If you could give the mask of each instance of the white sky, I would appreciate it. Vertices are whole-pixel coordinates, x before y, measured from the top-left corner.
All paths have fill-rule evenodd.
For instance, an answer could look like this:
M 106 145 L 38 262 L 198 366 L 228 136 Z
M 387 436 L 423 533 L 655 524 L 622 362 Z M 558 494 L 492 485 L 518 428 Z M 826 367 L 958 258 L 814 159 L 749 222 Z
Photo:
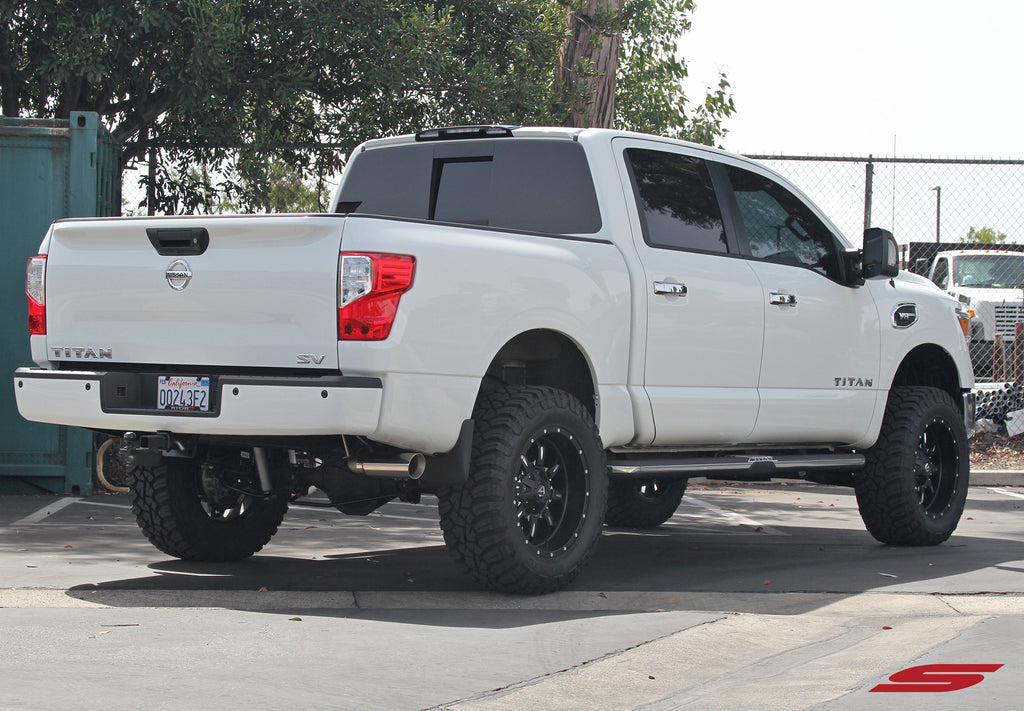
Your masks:
M 857 0 L 698 0 L 691 30 L 680 41 L 680 51 L 690 67 L 690 101 L 702 99 L 704 87 L 716 82 L 717 71 L 724 71 L 732 86 L 737 112 L 724 124 L 729 131 L 722 146 L 737 153 L 893 156 L 894 135 L 897 155 L 904 157 L 1024 158 L 1024 0 Z

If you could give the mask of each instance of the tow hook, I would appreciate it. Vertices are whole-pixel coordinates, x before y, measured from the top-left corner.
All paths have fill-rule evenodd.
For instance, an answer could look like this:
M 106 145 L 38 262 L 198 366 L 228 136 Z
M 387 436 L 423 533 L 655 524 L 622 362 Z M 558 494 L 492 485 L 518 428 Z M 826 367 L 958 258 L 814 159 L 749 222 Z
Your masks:
M 194 456 L 195 448 L 194 444 L 181 439 L 166 431 L 156 433 L 138 434 L 134 432 L 127 432 L 122 436 L 119 454 L 128 468 L 151 466 L 158 464 L 162 457 L 179 457 L 190 458 Z

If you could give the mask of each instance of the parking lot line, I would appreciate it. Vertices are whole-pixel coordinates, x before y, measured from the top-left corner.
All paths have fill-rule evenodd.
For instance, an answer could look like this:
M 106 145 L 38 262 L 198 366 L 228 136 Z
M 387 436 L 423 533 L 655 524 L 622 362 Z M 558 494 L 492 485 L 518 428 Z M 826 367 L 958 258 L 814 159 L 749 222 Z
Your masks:
M 432 523 L 435 520 L 426 516 L 419 517 L 395 515 L 393 514 L 377 512 L 372 513 L 367 515 L 368 518 L 383 518 L 395 520 L 401 520 Z
M 43 520 L 48 516 L 81 500 L 78 496 L 58 499 L 35 512 L 11 524 L 14 526 L 35 524 Z
M 92 500 L 87 501 L 83 500 L 82 503 L 89 506 L 97 506 L 101 507 L 114 508 L 122 510 L 130 510 L 132 506 L 124 504 L 119 504 L 103 502 L 92 501 Z
M 1000 488 L 995 488 L 989 487 L 990 491 L 1001 494 L 1011 497 L 1024 499 L 1024 494 L 1019 493 Z
M 758 522 L 742 514 L 722 508 L 711 503 L 695 497 L 687 496 L 683 500 L 684 503 L 691 503 L 711 511 L 724 518 L 737 524 L 750 526 L 770 535 L 789 536 L 789 534 Z
M 45 522 L 49 525 L 55 525 L 53 521 L 45 521 L 51 515 L 74 504 L 117 509 L 123 511 L 131 510 L 129 505 L 83 499 L 82 497 L 64 497 L 13 523 L 12 526 L 36 525 Z M 683 502 L 684 506 L 690 504 L 702 508 L 735 525 L 743 525 L 769 535 L 786 536 L 790 534 L 766 525 L 740 513 L 726 509 L 697 497 L 687 496 Z M 368 517 L 419 522 L 431 522 L 438 505 L 430 503 L 413 504 L 402 502 L 391 502 L 388 508 L 397 506 L 415 507 L 424 512 L 424 516 L 408 516 L 386 510 L 373 512 Z M 334 509 L 319 508 L 312 510 L 299 507 L 292 507 L 292 511 L 310 512 L 319 515 Z M 992 487 L 990 491 L 1024 499 L 1024 495 Z M 677 511 L 676 517 L 687 517 L 683 511 Z

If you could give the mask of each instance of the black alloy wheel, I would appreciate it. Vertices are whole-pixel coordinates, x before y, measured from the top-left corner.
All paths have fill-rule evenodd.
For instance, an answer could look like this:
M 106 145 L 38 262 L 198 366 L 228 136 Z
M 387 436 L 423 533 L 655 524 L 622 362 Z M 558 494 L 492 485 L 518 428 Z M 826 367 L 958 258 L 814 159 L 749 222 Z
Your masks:
M 553 556 L 557 553 L 563 553 L 578 534 L 584 523 L 587 491 L 586 457 L 582 448 L 569 431 L 561 427 L 555 426 L 543 430 L 538 437 L 531 439 L 522 456 L 515 487 L 515 504 L 519 525 L 523 533 L 525 542 L 536 554 Z

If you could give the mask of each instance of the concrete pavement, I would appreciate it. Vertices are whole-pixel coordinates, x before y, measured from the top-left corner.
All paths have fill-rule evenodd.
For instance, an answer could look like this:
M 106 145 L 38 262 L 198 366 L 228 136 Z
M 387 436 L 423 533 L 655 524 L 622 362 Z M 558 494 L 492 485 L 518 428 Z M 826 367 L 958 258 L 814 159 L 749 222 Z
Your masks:
M 367 518 L 344 517 L 331 510 L 291 509 L 281 532 L 261 554 L 240 563 L 203 566 L 167 559 L 142 539 L 122 497 L 0 497 L 0 662 L 5 669 L 0 708 L 178 708 L 187 704 L 228 709 L 677 709 L 880 709 L 927 704 L 929 708 L 1015 708 L 1024 656 L 1018 641 L 1024 626 L 1024 489 L 974 485 L 961 526 L 948 544 L 923 550 L 880 547 L 862 528 L 850 490 L 801 485 L 693 485 L 674 519 L 653 533 L 607 530 L 592 564 L 568 591 L 541 597 L 515 597 L 482 592 L 460 576 L 442 549 L 433 503 L 388 505 Z M 901 669 L 924 663 L 1004 665 L 975 686 L 949 693 L 887 694 L 868 691 Z

